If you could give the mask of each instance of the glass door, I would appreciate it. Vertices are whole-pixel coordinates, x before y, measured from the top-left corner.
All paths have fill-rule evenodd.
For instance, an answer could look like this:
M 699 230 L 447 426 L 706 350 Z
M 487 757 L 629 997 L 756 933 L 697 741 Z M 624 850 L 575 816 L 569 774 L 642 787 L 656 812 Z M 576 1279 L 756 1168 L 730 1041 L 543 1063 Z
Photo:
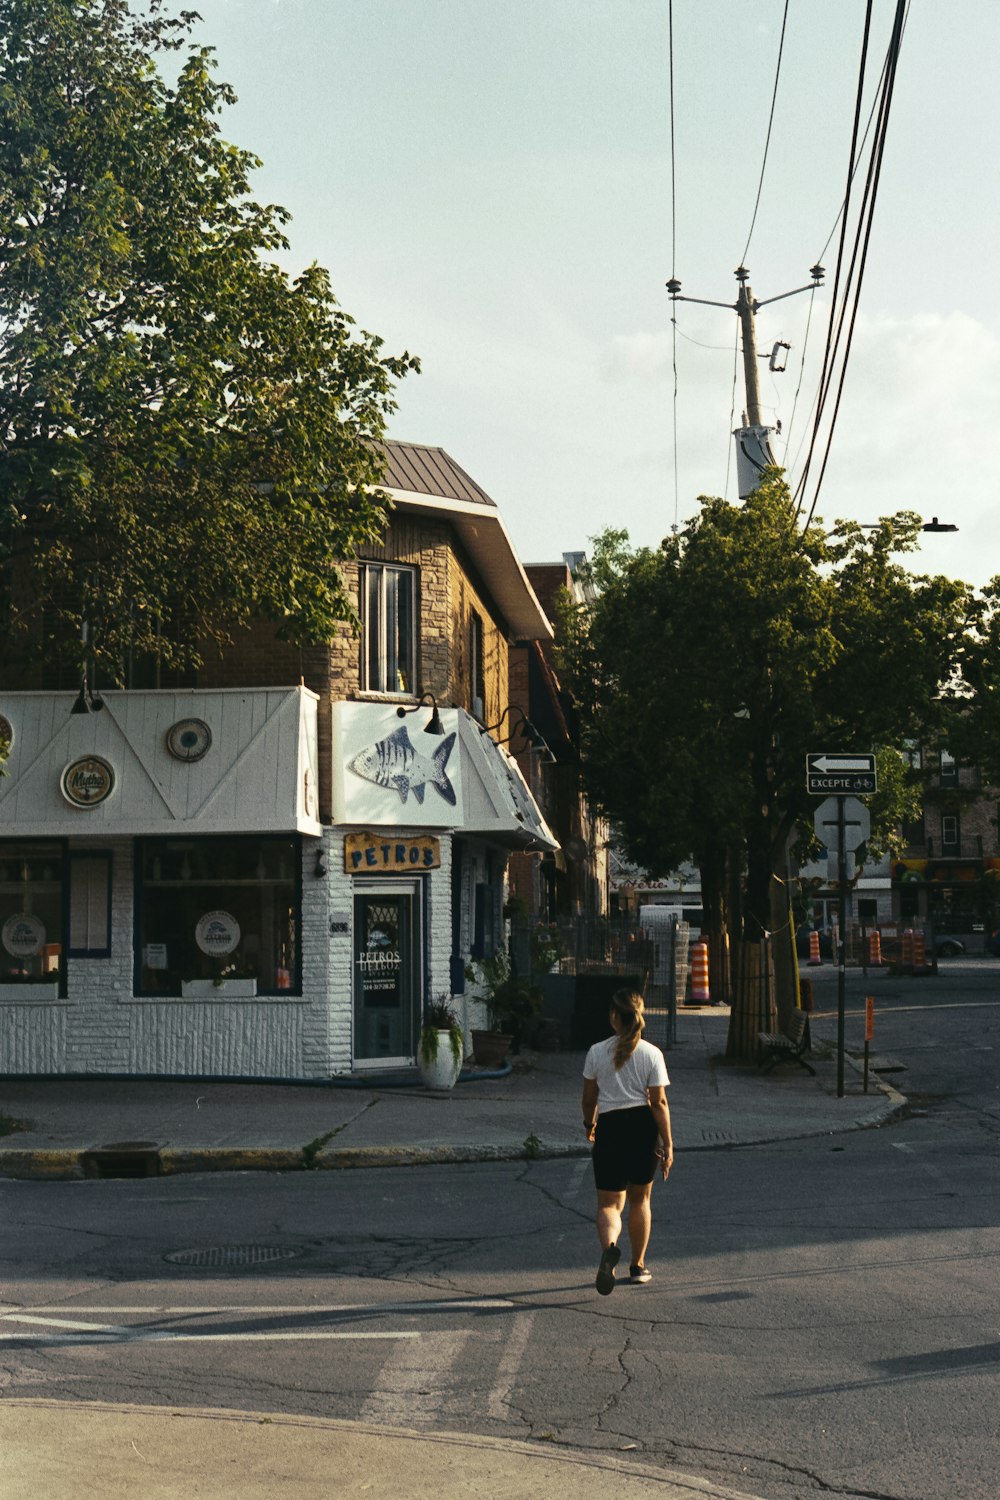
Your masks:
M 407 1061 L 416 1056 L 422 1001 L 422 948 L 420 887 L 417 882 L 397 881 L 355 887 L 354 906 L 354 1057 L 356 1062 Z

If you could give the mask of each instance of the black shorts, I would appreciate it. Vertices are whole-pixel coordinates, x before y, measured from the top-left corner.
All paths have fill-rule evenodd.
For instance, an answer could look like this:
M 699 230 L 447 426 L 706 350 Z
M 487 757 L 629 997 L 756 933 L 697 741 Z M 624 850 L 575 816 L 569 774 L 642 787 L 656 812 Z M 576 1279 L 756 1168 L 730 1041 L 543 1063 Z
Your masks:
M 598 1114 L 593 1154 L 593 1165 L 596 1188 L 601 1191 L 622 1192 L 630 1185 L 644 1185 L 653 1182 L 656 1168 L 656 1146 L 659 1136 L 656 1120 L 649 1106 L 645 1105 Z

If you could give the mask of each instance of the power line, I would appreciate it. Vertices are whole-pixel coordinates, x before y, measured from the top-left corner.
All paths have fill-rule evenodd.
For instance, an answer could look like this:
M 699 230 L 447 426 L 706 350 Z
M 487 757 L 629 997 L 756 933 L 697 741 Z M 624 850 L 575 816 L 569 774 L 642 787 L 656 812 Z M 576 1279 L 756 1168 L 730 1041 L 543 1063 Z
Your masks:
M 831 306 L 820 376 L 818 400 L 812 438 L 798 489 L 797 515 L 801 512 L 802 500 L 817 439 L 826 395 L 834 346 L 833 332 L 837 314 L 837 300 L 843 263 L 848 221 L 848 213 L 857 153 L 859 123 L 864 89 L 864 83 L 872 15 L 873 0 L 867 0 L 856 100 L 849 157 L 847 184 L 841 222 L 841 229 L 831 301 Z
M 831 419 L 824 455 L 807 522 L 811 521 L 816 508 L 831 448 L 833 434 L 839 411 L 860 297 L 860 290 L 867 258 L 886 140 L 888 120 L 894 86 L 902 35 L 905 0 L 897 0 L 897 8 L 890 45 L 890 56 L 876 130 L 876 142 L 866 184 L 866 197 L 868 209 L 858 271 L 857 287 L 850 319 L 835 403 Z
M 676 165 L 674 87 L 673 6 L 673 0 L 669 0 L 668 32 L 669 48 L 669 108 L 670 130 L 671 186 L 671 280 L 676 276 Z M 679 522 L 678 421 L 677 321 L 675 313 L 671 320 L 672 328 L 673 401 L 672 406 L 674 486 L 674 508 L 673 531 L 677 533 Z
M 884 85 L 886 70 L 889 64 L 889 52 L 887 51 L 866 126 L 860 144 L 859 151 L 863 151 L 874 119 Z M 822 261 L 847 207 L 846 197 L 841 205 L 827 238 L 817 260 Z M 904 35 L 909 14 L 910 0 L 907 0 L 906 11 L 903 20 L 902 31 Z M 856 174 L 860 161 L 855 162 L 853 175 Z
M 745 248 L 740 263 L 745 264 L 757 217 L 761 197 L 774 117 L 776 100 L 780 75 L 782 58 L 789 4 L 789 0 L 785 0 L 781 32 L 771 105 L 760 176 L 754 210 Z
M 677 326 L 677 332 L 681 338 L 699 347 L 710 351 L 719 352 L 729 352 L 729 345 L 711 345 L 698 340 L 687 334 Z
M 833 388 L 837 366 L 836 393 L 827 431 L 820 470 L 806 520 L 808 526 L 815 512 L 831 449 L 849 361 L 871 233 L 900 49 L 909 0 L 897 0 L 890 40 L 876 97 L 876 124 L 846 277 L 840 302 L 838 296 L 848 228 L 851 188 L 858 166 L 857 141 L 869 38 L 872 2 L 868 1 L 850 156 L 847 191 L 842 212 L 836 276 L 811 441 L 802 474 L 796 487 L 797 515 L 802 512 L 810 469 L 817 450 L 825 406 Z M 844 338 L 843 354 L 839 348 Z

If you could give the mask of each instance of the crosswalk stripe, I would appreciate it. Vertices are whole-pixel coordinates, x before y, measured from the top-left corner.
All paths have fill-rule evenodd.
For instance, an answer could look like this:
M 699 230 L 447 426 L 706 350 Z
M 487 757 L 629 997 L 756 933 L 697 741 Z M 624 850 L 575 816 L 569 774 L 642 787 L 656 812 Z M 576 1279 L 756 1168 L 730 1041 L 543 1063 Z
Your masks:
M 433 1426 L 440 1414 L 445 1400 L 444 1384 L 446 1376 L 460 1355 L 468 1335 L 466 1330 L 454 1333 L 427 1335 L 418 1351 L 409 1345 L 400 1345 L 384 1364 L 375 1383 L 360 1409 L 359 1419 L 389 1426 L 404 1424 L 408 1427 L 421 1428 Z
M 497 1368 L 497 1377 L 490 1392 L 487 1403 L 488 1415 L 498 1421 L 508 1421 L 510 1414 L 510 1395 L 531 1333 L 535 1312 L 527 1312 L 516 1316 Z

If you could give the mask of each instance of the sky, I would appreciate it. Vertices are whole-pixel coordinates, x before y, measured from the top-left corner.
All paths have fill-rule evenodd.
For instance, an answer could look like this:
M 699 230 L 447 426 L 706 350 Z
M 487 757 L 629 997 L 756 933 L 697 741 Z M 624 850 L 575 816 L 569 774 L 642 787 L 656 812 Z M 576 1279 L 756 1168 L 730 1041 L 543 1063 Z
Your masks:
M 555 560 L 613 525 L 649 546 L 696 513 L 699 494 L 737 494 L 731 429 L 742 420 L 742 370 L 734 389 L 737 318 L 732 308 L 676 303 L 677 392 L 674 396 L 672 306 L 664 284 L 674 273 L 689 296 L 734 303 L 761 175 L 786 0 L 673 0 L 674 138 L 671 176 L 669 0 L 192 0 L 201 14 L 196 37 L 216 49 L 216 71 L 239 95 L 221 123 L 224 136 L 262 157 L 255 194 L 291 210 L 289 270 L 317 261 L 329 269 L 340 304 L 391 351 L 418 353 L 424 370 L 401 384 L 389 436 L 443 447 L 496 501 L 523 562 Z M 983 584 L 1000 569 L 1000 456 L 996 436 L 1000 373 L 1000 306 L 988 291 L 1000 230 L 994 163 L 1000 120 L 994 73 L 1000 50 L 1000 6 L 993 0 L 912 1 L 904 38 L 851 362 L 818 510 L 828 528 L 844 517 L 867 523 L 902 508 L 959 525 L 958 533 L 926 536 L 907 566 Z M 805 285 L 820 254 L 832 284 L 837 238 L 824 250 L 845 193 L 865 0 L 791 0 L 760 204 L 745 261 L 761 301 Z M 830 309 L 828 290 L 788 298 L 758 312 L 758 349 L 789 341 L 785 374 L 760 369 L 764 420 L 783 424 L 774 453 L 798 478 Z M 875 0 L 866 118 L 889 36 L 894 0 Z

